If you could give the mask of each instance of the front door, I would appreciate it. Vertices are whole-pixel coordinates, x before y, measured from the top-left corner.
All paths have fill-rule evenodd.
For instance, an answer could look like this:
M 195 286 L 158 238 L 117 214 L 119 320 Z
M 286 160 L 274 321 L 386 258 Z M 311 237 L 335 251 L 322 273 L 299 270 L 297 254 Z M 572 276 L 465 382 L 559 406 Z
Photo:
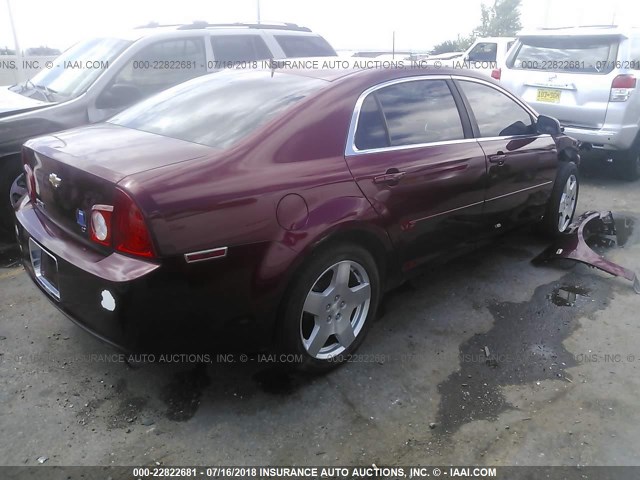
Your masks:
M 544 215 L 555 178 L 558 160 L 557 148 L 553 138 L 547 134 L 537 134 L 534 117 L 522 106 L 509 96 L 491 85 L 483 82 L 470 80 L 457 80 L 456 84 L 469 106 L 470 115 L 479 143 L 487 157 L 487 188 L 485 200 L 485 232 L 498 231 L 537 219 Z

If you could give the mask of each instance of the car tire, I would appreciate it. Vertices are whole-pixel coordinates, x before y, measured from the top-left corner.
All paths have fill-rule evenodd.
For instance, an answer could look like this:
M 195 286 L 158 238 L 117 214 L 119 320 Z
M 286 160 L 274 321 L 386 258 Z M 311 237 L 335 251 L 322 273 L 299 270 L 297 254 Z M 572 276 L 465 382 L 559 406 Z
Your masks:
M 381 291 L 379 269 L 373 257 L 367 250 L 355 245 L 341 244 L 324 249 L 309 260 L 294 279 L 284 301 L 282 321 L 278 325 L 278 335 L 280 350 L 291 355 L 293 366 L 300 370 L 317 373 L 328 371 L 342 363 L 358 348 L 375 318 Z
M 614 160 L 614 166 L 617 175 L 620 179 L 628 181 L 636 181 L 640 176 L 640 146 L 637 140 L 632 148 L 618 155 Z
M 573 219 L 577 205 L 579 190 L 579 178 L 577 166 L 572 162 L 562 162 L 558 170 L 548 205 L 547 210 L 542 222 L 542 229 L 544 234 L 551 237 L 555 237 L 563 233 L 571 223 Z
M 14 182 L 21 172 L 21 165 L 18 157 L 13 157 L 0 160 L 0 241 L 4 242 L 15 243 L 15 233 L 14 229 L 15 221 L 14 216 L 15 216 L 13 204 L 10 197 Z

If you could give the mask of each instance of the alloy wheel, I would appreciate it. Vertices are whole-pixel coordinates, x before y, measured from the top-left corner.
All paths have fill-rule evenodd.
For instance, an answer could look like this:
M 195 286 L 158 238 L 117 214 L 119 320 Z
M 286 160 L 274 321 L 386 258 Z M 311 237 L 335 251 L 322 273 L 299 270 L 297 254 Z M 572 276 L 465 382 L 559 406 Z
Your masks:
M 27 187 L 24 173 L 15 180 L 10 189 L 10 200 L 11 204 L 15 209 L 20 201 L 27 193 Z
M 559 207 L 558 228 L 559 232 L 564 232 L 571 222 L 575 209 L 577 199 L 578 181 L 576 175 L 570 175 L 567 180 L 560 200 Z
M 365 324 L 371 300 L 371 287 L 369 277 L 364 267 L 355 261 L 346 260 L 336 263 L 327 269 L 317 278 L 305 299 L 300 319 L 300 335 L 304 348 L 311 357 L 321 360 L 329 359 L 344 352 L 353 343 Z

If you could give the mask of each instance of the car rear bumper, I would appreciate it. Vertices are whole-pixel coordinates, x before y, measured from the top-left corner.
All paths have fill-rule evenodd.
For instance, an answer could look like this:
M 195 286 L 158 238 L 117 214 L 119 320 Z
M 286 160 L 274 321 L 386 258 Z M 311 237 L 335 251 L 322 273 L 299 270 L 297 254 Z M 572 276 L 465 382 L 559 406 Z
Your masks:
M 183 261 L 168 259 L 161 262 L 142 260 L 115 253 L 105 256 L 93 251 L 48 222 L 25 200 L 16 213 L 16 230 L 24 267 L 36 285 L 58 309 L 75 323 L 107 343 L 127 352 L 154 353 L 183 353 L 199 351 L 222 352 L 261 346 L 265 343 L 267 322 L 257 319 L 255 305 L 251 298 L 248 265 L 243 258 L 231 259 L 188 265 Z M 30 252 L 30 239 L 56 259 L 58 299 L 36 275 Z
M 596 149 L 625 151 L 631 147 L 639 130 L 635 126 L 626 128 L 618 129 L 605 128 L 601 129 L 589 129 L 572 126 L 564 126 L 564 133 L 582 142 L 587 142 L 593 145 Z

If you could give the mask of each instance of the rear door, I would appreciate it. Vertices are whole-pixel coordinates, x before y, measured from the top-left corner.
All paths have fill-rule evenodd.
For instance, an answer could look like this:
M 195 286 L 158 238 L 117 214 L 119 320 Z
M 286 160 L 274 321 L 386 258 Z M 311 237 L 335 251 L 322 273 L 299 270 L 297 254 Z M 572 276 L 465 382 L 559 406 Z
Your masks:
M 533 115 L 513 97 L 492 84 L 480 80 L 459 78 L 456 83 L 467 105 L 475 133 L 488 161 L 487 186 L 484 209 L 485 217 L 485 232 L 494 232 L 536 219 L 543 215 L 555 178 L 558 161 L 556 143 L 550 135 L 537 134 Z
M 505 85 L 539 112 L 557 118 L 563 125 L 597 129 L 604 125 L 614 73 L 620 36 L 600 36 L 566 36 L 522 37 L 507 64 L 509 70 L 505 76 Z
M 398 248 L 405 270 L 446 253 L 453 253 L 456 246 L 470 242 L 476 229 L 480 225 L 485 186 L 484 179 L 486 170 L 484 153 L 472 136 L 469 121 L 465 111 L 461 117 L 449 77 L 411 77 L 382 84 L 364 93 L 359 102 L 351 127 L 346 154 L 346 161 L 360 188 L 383 219 L 387 230 Z

